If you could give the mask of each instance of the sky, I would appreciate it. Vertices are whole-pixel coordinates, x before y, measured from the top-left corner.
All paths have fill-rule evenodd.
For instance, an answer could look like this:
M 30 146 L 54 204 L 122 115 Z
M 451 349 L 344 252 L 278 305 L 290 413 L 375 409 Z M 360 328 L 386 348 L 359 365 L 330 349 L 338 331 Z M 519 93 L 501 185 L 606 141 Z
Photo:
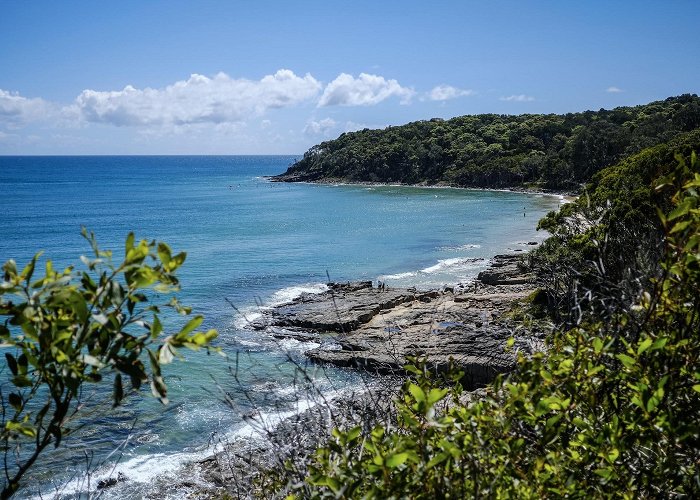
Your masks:
M 301 154 L 315 144 L 353 130 L 397 125 L 417 120 L 476 114 L 561 113 L 642 104 L 676 95 L 700 92 L 700 40 L 697 29 L 700 12 L 699 0 L 411 1 L 167 0 L 103 2 L 0 0 L 0 155 L 97 154 Z

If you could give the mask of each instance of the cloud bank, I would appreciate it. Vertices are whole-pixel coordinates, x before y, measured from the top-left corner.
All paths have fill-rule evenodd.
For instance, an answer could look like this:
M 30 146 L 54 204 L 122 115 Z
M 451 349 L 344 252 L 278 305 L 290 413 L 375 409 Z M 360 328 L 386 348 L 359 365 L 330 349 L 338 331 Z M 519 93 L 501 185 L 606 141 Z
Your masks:
M 619 88 L 615 86 L 611 86 L 606 89 L 606 92 L 611 93 L 619 93 L 623 91 Z
M 137 89 L 129 85 L 118 91 L 105 91 L 85 90 L 77 97 L 73 106 L 86 121 L 100 123 L 107 123 L 118 126 L 188 125 L 202 123 L 216 124 L 243 121 L 251 115 L 263 115 L 268 109 L 292 106 L 315 97 L 321 89 L 321 84 L 309 74 L 301 77 L 286 69 L 281 69 L 273 75 L 267 75 L 260 80 L 234 79 L 222 72 L 211 78 L 196 74 L 191 75 L 189 79 L 177 82 L 162 89 Z
M 414 89 L 403 87 L 394 79 L 387 80 L 381 76 L 361 73 L 358 78 L 342 72 L 337 78 L 327 85 L 318 103 L 318 107 L 333 106 L 366 106 L 375 105 L 391 97 L 399 97 L 401 104 L 409 104 L 415 93 Z
M 5 123 L 10 127 L 19 127 L 33 121 L 41 119 L 54 112 L 53 106 L 49 103 L 40 98 L 26 98 L 15 92 L 10 92 L 0 89 L 0 122 Z

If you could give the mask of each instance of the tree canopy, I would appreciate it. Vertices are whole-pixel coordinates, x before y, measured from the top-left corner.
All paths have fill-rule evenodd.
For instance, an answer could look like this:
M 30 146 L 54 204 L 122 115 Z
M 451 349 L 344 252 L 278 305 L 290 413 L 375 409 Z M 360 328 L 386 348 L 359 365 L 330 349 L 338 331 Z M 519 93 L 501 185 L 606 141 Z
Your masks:
M 323 142 L 311 148 L 281 176 L 278 180 L 446 184 L 468 187 L 518 188 L 525 187 L 562 190 L 576 190 L 598 171 L 646 148 L 667 142 L 680 134 L 700 127 L 700 98 L 694 94 L 685 94 L 644 105 L 578 113 L 505 115 L 487 114 L 457 117 L 447 120 L 438 119 L 424 120 L 378 130 L 367 129 L 342 134 L 336 139 Z

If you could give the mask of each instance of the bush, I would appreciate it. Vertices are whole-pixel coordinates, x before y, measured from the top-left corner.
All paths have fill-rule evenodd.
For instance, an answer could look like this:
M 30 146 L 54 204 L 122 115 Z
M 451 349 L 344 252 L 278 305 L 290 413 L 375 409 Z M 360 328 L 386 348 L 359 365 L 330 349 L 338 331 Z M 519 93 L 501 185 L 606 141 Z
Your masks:
M 193 349 L 208 348 L 217 331 L 195 332 L 203 320 L 202 316 L 194 316 L 175 334 L 162 338 L 161 312 L 167 307 L 182 315 L 190 315 L 190 308 L 183 306 L 173 296 L 169 302 L 159 303 L 152 301 L 178 291 L 180 286 L 175 272 L 185 261 L 186 253 L 173 254 L 167 244 L 143 241 L 135 244 L 133 232 L 126 240 L 124 261 L 117 265 L 112 264 L 112 252 L 100 250 L 93 234 L 82 229 L 93 250 L 93 258 L 81 257 L 87 269 L 77 274 L 71 266 L 62 271 L 55 271 L 50 260 L 46 261 L 44 276 L 32 282 L 40 253 L 20 272 L 12 259 L 2 266 L 4 273 L 0 288 L 0 336 L 8 370 L 9 384 L 1 385 L 2 417 L 0 437 L 5 455 L 5 482 L 1 498 L 10 497 L 19 487 L 21 478 L 50 444 L 57 448 L 70 430 L 69 425 L 82 408 L 81 396 L 84 384 L 101 382 L 108 374 L 113 385 L 112 402 L 117 406 L 129 391 L 125 390 L 123 376 L 128 380 L 132 392 L 149 382 L 154 396 L 167 404 L 167 388 L 161 372 L 162 365 L 171 362 L 181 346 Z

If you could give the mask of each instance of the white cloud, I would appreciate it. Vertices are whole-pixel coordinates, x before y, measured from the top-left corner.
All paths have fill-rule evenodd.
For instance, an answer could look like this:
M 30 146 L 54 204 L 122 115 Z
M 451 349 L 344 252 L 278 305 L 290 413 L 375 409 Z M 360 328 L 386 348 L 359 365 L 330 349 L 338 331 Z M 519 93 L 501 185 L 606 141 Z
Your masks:
M 611 93 L 618 93 L 623 92 L 622 89 L 619 88 L 615 86 L 611 86 L 606 89 L 606 92 Z
M 22 96 L 16 92 L 11 92 L 0 89 L 0 125 L 6 125 L 10 128 L 18 127 L 26 124 L 30 122 L 42 119 L 53 113 L 53 106 L 49 103 L 40 98 L 27 98 Z
M 375 105 L 393 96 L 399 97 L 401 104 L 408 104 L 415 93 L 413 89 L 401 86 L 395 79 L 387 80 L 381 76 L 362 73 L 356 78 L 349 74 L 341 73 L 337 78 L 327 85 L 318 103 L 319 107 L 336 105 L 345 106 L 366 106 Z
M 307 123 L 303 130 L 304 134 L 313 136 L 314 135 L 328 135 L 334 129 L 336 125 L 336 121 L 330 118 L 326 118 L 321 120 L 317 121 L 312 120 Z
M 521 94 L 519 95 L 512 95 L 505 97 L 500 97 L 499 100 L 504 101 L 525 102 L 530 102 L 535 100 L 535 98 L 531 96 Z
M 444 101 L 457 98 L 459 97 L 473 95 L 475 91 L 468 89 L 461 89 L 448 85 L 438 85 L 431 90 L 427 95 L 427 99 L 434 101 Z
M 273 75 L 268 75 L 257 81 L 245 79 L 234 79 L 221 72 L 212 78 L 194 73 L 188 80 L 179 81 L 162 89 L 137 89 L 129 85 L 118 91 L 106 91 L 84 90 L 76 99 L 74 107 L 78 109 L 85 120 L 92 122 L 107 123 L 119 126 L 178 126 L 205 123 L 221 124 L 243 121 L 252 115 L 261 115 L 269 109 L 292 106 L 314 98 L 321 89 L 320 83 L 309 74 L 299 77 L 289 70 L 281 69 Z

